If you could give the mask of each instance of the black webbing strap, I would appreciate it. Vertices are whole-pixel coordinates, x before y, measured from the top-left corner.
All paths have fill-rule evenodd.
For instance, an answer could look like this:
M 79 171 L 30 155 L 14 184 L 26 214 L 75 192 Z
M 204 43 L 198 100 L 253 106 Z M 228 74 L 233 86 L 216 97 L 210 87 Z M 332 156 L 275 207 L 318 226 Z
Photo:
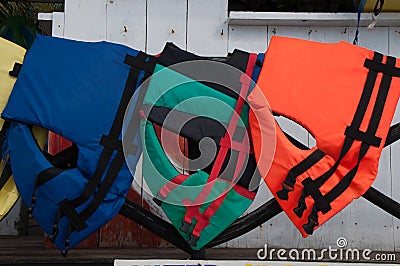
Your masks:
M 346 129 L 346 133 L 352 134 L 346 138 L 339 157 L 332 168 L 330 169 L 319 178 L 321 185 L 331 176 L 332 176 L 337 169 L 341 161 L 347 153 L 353 143 L 354 139 L 358 139 L 365 137 L 359 129 L 363 118 L 368 106 L 369 100 L 371 98 L 374 86 L 378 73 L 374 70 L 370 69 L 367 78 L 364 89 L 353 120 L 350 126 Z M 283 200 L 288 200 L 288 193 L 292 190 L 298 176 L 305 172 L 321 159 L 323 158 L 321 157 L 318 161 L 315 152 L 289 171 L 288 175 L 282 184 L 282 190 L 277 192 L 278 197 Z M 295 210 L 296 215 L 301 218 L 303 212 L 306 208 L 305 201 L 305 197 L 308 194 L 303 192 L 301 197 L 300 197 L 298 206 Z M 378 53 L 374 53 L 373 60 L 367 59 L 364 64 L 365 67 L 371 64 L 366 62 L 381 62 L 384 56 Z M 375 143 L 380 140 L 371 139 L 371 140 L 367 140 Z M 311 184 L 308 181 L 307 184 Z
M 2 189 L 9 179 L 11 175 L 11 168 L 8 160 L 4 160 L 4 167 L 2 173 L 0 177 L 0 190 Z M 9 128 L 11 123 L 8 121 L 4 121 L 4 123 L 0 132 L 0 147 L 2 146 L 7 132 Z
M 35 207 L 36 203 L 36 189 L 40 186 L 51 180 L 69 168 L 75 167 L 78 154 L 78 149 L 76 145 L 73 145 L 68 148 L 54 155 L 51 155 L 46 152 L 42 152 L 48 160 L 48 161 L 54 166 L 44 170 L 36 176 L 36 179 L 30 205 L 28 208 L 29 212 L 32 213 Z M 9 164 L 6 165 L 9 167 L 10 174 L 11 176 L 11 169 Z M 52 229 L 58 229 L 56 225 L 56 227 Z M 2 170 L 6 172 L 6 169 Z
M 60 174 L 67 169 L 61 169 L 56 167 L 52 167 L 47 169 L 46 169 L 41 172 L 37 175 L 35 184 L 35 188 L 40 186 L 44 184 Z
M 119 172 L 123 165 L 125 161 L 124 153 L 121 148 L 117 153 L 111 164 L 105 177 L 100 187 L 91 203 L 79 214 L 80 218 L 86 221 L 97 209 L 103 201 L 107 194 L 117 177 Z M 133 123 L 130 123 L 129 122 L 128 129 L 138 132 L 139 128 L 140 120 L 139 111 L 148 87 L 142 86 L 136 103 L 134 109 Z M 145 68 L 143 70 L 147 71 L 141 81 L 144 81 L 150 77 L 154 70 L 155 66 L 155 58 L 150 56 Z M 119 108 L 122 106 L 123 110 L 125 111 L 133 94 L 132 93 L 129 97 L 122 100 L 121 101 Z M 115 117 L 118 121 L 119 119 L 121 127 L 120 132 L 122 129 L 122 124 L 124 116 L 123 112 L 120 117 Z M 135 83 L 134 88 L 139 84 Z M 147 65 L 152 64 L 152 68 Z M 132 67 L 137 68 L 133 65 Z M 144 66 L 142 64 L 140 67 Z M 132 127 L 129 127 L 132 124 Z M 136 149 L 137 152 L 137 146 Z
M 142 108 L 142 104 L 148 88 L 149 82 L 144 82 L 146 83 L 142 83 L 137 100 L 138 105 L 137 103 L 134 107 L 133 113 L 131 118 L 127 126 L 124 137 L 125 143 L 128 144 L 124 146 L 124 152 L 127 154 L 134 155 L 137 153 L 138 147 L 133 144 L 134 139 L 139 129 L 141 119 L 140 116 L 140 112 Z M 152 71 L 146 72 L 142 80 L 145 81 L 150 77 L 154 70 L 156 62 L 156 59 L 153 57 L 149 57 L 148 64 L 153 65 Z M 131 60 L 126 60 L 126 64 L 128 61 L 130 62 Z
M 383 71 L 383 75 L 376 100 L 374 106 L 367 130 L 365 134 L 368 138 L 375 136 L 377 130 L 383 113 L 384 108 L 388 95 L 391 83 L 393 76 L 391 75 L 392 71 L 388 73 L 384 72 Z M 365 156 L 369 149 L 371 145 L 363 140 L 361 138 L 362 143 L 358 157 L 356 165 L 340 180 L 338 184 L 325 195 L 323 197 L 322 201 L 329 204 L 341 195 L 350 185 L 358 170 L 360 163 Z M 319 208 L 321 204 L 317 204 L 317 200 L 321 202 L 321 199 L 314 199 L 316 204 L 314 206 L 308 222 L 307 224 L 303 225 L 303 229 L 309 234 L 312 234 L 313 230 L 316 225 L 315 220 L 318 220 L 318 211 L 323 211 Z M 386 63 L 386 67 L 380 69 L 385 70 L 388 68 L 394 67 L 396 63 L 396 59 L 392 57 L 387 57 Z M 378 63 L 379 66 L 382 63 Z
M 384 73 L 390 76 L 396 77 L 400 77 L 400 68 L 388 66 L 388 64 L 378 63 L 377 62 L 373 60 L 367 59 L 364 64 L 365 67 L 376 72 Z
M 293 190 L 297 177 L 304 173 L 306 171 L 321 160 L 325 155 L 321 150 L 317 149 L 313 152 L 302 161 L 290 170 L 287 175 L 285 179 L 282 183 L 282 190 L 281 190 L 277 192 L 277 196 L 282 200 L 288 200 L 288 193 Z
M 124 113 L 128 103 L 135 90 L 138 79 L 141 69 L 135 66 L 130 69 L 128 77 L 121 100 L 121 102 L 119 106 L 108 136 L 106 136 L 108 140 L 113 139 L 118 140 L 121 131 Z M 87 201 L 94 192 L 96 188 L 100 182 L 114 151 L 111 147 L 104 146 L 102 151 L 100 157 L 97 167 L 93 175 L 90 179 L 83 192 L 79 197 L 73 200 L 69 201 L 69 204 L 74 207 L 78 207 Z M 137 60 L 140 60 L 144 62 L 147 56 L 141 52 L 137 56 Z M 127 57 L 132 58 L 128 54 Z
M 378 74 L 375 70 L 369 70 L 364 87 L 361 97 L 359 102 L 353 119 L 349 128 L 356 129 L 353 131 L 358 131 L 361 125 L 363 118 L 368 106 Z M 322 186 L 336 171 L 342 160 L 350 149 L 355 139 L 350 137 L 346 135 L 341 151 L 338 158 L 333 166 L 329 170 L 313 181 L 313 185 L 318 188 Z M 304 189 L 301 196 L 298 201 L 298 206 L 294 210 L 295 214 L 300 218 L 303 214 L 307 207 L 304 199 L 308 196 L 307 189 Z M 373 61 L 380 63 L 383 59 L 383 55 L 375 52 L 373 57 Z M 311 186 L 311 182 L 307 182 L 302 186 Z M 310 187 L 309 190 L 313 190 Z M 327 203 L 322 204 L 326 205 Z
M 391 144 L 400 139 L 400 123 L 398 123 L 396 124 L 391 126 L 385 142 L 385 146 L 387 146 Z
M 54 155 L 50 155 L 49 153 L 45 152 L 44 153 L 45 156 L 48 161 L 55 167 L 64 169 L 73 168 L 76 166 L 77 159 L 79 151 L 76 145 L 73 145 L 65 149 Z
M 22 64 L 16 62 L 16 64 L 15 62 L 13 68 L 10 72 L 9 70 L 9 75 L 13 77 L 18 77 L 19 74 L 22 67 Z
M 136 57 L 127 55 L 125 59 L 125 63 L 131 66 L 122 97 L 109 134 L 101 139 L 101 144 L 104 147 L 95 173 L 88 183 L 80 197 L 71 201 L 63 201 L 60 205 L 60 211 L 69 218 L 71 226 L 71 231 L 76 230 L 80 231 L 86 227 L 86 221 L 97 209 L 103 201 L 112 185 L 117 177 L 119 172 L 125 161 L 119 138 L 121 133 L 124 116 L 125 111 L 140 81 L 139 79 L 142 69 L 146 72 L 142 81 L 153 73 L 155 66 L 155 60 L 152 56 L 146 61 L 147 55 L 141 52 Z M 102 183 L 93 199 L 87 207 L 78 214 L 75 208 L 89 199 L 99 185 L 102 177 L 112 157 L 114 150 L 118 151 L 113 159 Z M 136 105 L 140 105 L 139 100 Z M 146 93 L 141 91 L 142 94 Z
M 0 190 L 2 189 L 7 182 L 11 176 L 12 174 L 11 170 L 11 166 L 10 166 L 9 162 L 4 161 L 4 167 L 0 177 Z

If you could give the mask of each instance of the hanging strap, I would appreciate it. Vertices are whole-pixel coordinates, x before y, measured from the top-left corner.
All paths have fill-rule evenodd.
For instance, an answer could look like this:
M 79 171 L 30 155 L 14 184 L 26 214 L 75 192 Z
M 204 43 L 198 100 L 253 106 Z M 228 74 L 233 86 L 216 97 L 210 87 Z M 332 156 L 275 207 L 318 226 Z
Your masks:
M 315 203 L 307 224 L 303 225 L 305 232 L 309 234 L 313 234 L 314 227 L 318 225 L 318 212 L 326 213 L 330 209 L 324 209 L 320 206 L 328 205 L 342 194 L 350 185 L 358 170 L 360 163 L 365 156 L 371 146 L 380 147 L 372 144 L 372 140 L 377 138 L 375 135 L 377 131 L 383 112 L 386 100 L 387 99 L 394 71 L 390 71 L 390 74 L 383 72 L 383 75 L 377 96 L 367 130 L 361 134 L 354 134 L 346 135 L 346 139 L 349 139 L 361 141 L 361 146 L 356 165 L 340 180 L 338 184 L 325 195 L 315 197 L 316 194 L 313 193 L 313 189 L 321 187 L 325 180 L 319 178 L 313 182 L 310 177 L 303 181 L 304 188 L 313 198 Z M 394 70 L 399 70 L 395 67 L 396 59 L 392 57 L 388 57 L 385 66 L 386 67 L 394 68 Z M 359 113 L 359 109 L 358 109 L 350 127 L 359 122 L 358 119 L 362 120 L 364 115 Z M 372 62 L 367 59 L 368 65 L 375 65 L 374 69 L 382 68 L 382 62 Z M 359 106 L 368 105 L 370 99 L 366 100 L 362 96 L 359 105 Z M 367 90 L 370 85 L 366 83 L 365 87 Z M 343 146 L 343 149 L 350 149 L 344 146 Z M 362 132 L 357 129 L 356 132 Z M 372 83 L 375 84 L 375 79 Z
M 355 36 L 353 42 L 354 45 L 358 45 L 358 41 L 359 31 L 360 22 L 361 14 L 367 1 L 368 0 L 361 0 L 358 6 L 357 11 L 357 23 Z

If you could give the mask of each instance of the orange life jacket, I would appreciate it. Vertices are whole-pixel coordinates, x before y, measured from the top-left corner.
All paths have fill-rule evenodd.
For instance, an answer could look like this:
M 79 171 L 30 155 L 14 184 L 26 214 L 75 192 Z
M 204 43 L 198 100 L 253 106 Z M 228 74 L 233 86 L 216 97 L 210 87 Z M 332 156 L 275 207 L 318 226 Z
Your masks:
M 314 229 L 320 226 L 354 200 L 364 194 L 376 177 L 379 160 L 399 98 L 400 88 L 400 62 L 393 57 L 385 56 L 373 51 L 344 42 L 328 44 L 283 37 L 273 37 L 266 53 L 265 61 L 257 84 L 259 88 L 254 90 L 248 97 L 252 110 L 250 114 L 250 124 L 256 158 L 265 181 L 282 208 L 304 237 L 313 233 Z M 314 136 L 317 144 L 310 150 L 301 150 L 293 145 L 285 136 L 280 128 L 276 126 L 276 150 L 271 169 L 262 169 L 264 162 L 271 160 L 262 153 L 262 137 L 268 129 L 263 129 L 262 113 L 270 112 L 269 107 L 264 106 L 259 102 L 263 97 L 267 99 L 273 112 L 297 122 Z

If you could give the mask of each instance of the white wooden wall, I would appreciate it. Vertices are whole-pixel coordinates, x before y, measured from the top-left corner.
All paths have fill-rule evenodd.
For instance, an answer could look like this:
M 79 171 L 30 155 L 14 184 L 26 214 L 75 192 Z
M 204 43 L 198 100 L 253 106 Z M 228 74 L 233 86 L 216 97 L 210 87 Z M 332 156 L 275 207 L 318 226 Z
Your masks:
M 66 0 L 65 13 L 53 13 L 53 35 L 62 37 L 88 41 L 105 40 L 121 43 L 154 54 L 161 51 L 166 41 L 171 41 L 184 49 L 203 55 L 224 56 L 235 48 L 253 52 L 263 52 L 267 49 L 270 38 L 275 35 L 283 35 L 324 42 L 353 41 L 355 27 L 308 26 L 240 25 L 229 25 L 228 19 L 227 0 Z M 400 221 L 361 198 L 356 201 L 314 233 L 310 238 L 303 239 L 285 215 L 281 214 L 246 235 L 222 245 L 220 247 L 260 248 L 266 243 L 270 247 L 297 248 L 326 248 L 330 245 L 334 247 L 338 238 L 343 236 L 347 239 L 349 248 L 369 248 L 375 250 L 400 251 Z M 400 160 L 400 143 L 384 149 L 377 179 L 373 186 L 396 200 L 400 200 L 400 169 L 398 161 Z M 372 30 L 361 29 L 359 45 L 384 53 L 400 57 L 400 27 L 377 27 Z M 314 141 L 305 130 L 285 119 L 279 119 L 282 128 L 307 145 L 312 146 Z M 271 195 L 264 184 L 261 189 L 251 210 L 270 199 Z M 396 115 L 394 122 L 400 122 L 400 110 Z

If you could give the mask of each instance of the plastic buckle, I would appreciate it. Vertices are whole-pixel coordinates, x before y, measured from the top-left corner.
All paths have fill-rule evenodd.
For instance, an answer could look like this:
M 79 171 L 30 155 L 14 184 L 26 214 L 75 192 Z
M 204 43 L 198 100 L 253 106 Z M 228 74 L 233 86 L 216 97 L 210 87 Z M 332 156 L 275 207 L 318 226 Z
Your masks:
M 191 246 L 196 247 L 197 247 L 197 243 L 199 239 L 199 237 L 197 236 L 195 236 L 192 234 L 189 241 L 188 242 Z
M 185 221 L 182 222 L 182 227 L 179 229 L 183 232 L 189 234 L 190 230 L 189 232 L 191 224 Z
M 282 182 L 282 189 L 276 193 L 279 198 L 279 199 L 284 200 L 288 200 L 289 195 L 287 194 L 290 192 L 294 190 L 294 189 L 284 182 Z
M 314 214 L 310 214 L 309 218 L 308 219 L 308 223 L 302 226 L 304 230 L 308 235 L 312 235 L 313 231 L 314 233 L 314 228 L 319 225 L 318 218 L 318 214 L 312 215 Z

